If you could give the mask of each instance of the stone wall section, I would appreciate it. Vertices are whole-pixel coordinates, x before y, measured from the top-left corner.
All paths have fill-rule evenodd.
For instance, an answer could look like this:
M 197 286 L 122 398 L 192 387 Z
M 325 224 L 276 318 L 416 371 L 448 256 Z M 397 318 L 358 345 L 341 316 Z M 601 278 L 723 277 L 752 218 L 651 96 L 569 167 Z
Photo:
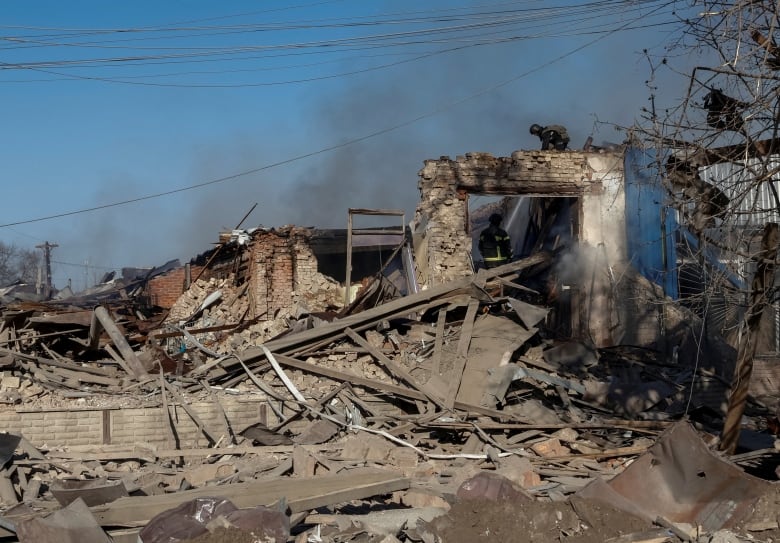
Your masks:
M 517 151 L 510 157 L 495 157 L 487 153 L 472 153 L 452 159 L 446 156 L 436 160 L 427 160 L 419 173 L 418 187 L 421 195 L 416 211 L 413 229 L 416 256 L 422 268 L 419 279 L 424 286 L 429 287 L 469 275 L 472 271 L 470 234 L 468 230 L 468 193 L 504 195 L 509 194 L 575 196 L 598 189 L 599 183 L 589 162 L 589 154 L 581 152 L 537 151 Z
M 149 445 L 162 448 L 172 447 L 168 426 L 162 407 L 141 407 L 137 408 L 106 408 L 28 410 L 8 408 L 0 409 L 0 426 L 4 431 L 23 434 L 35 446 L 124 445 Z M 262 396 L 254 398 L 232 396 L 220 398 L 220 403 L 234 432 L 238 432 L 248 426 L 261 420 L 261 406 L 266 402 Z M 207 439 L 180 405 L 170 404 L 168 409 L 175 423 L 181 449 L 208 446 Z M 214 401 L 198 401 L 188 405 L 212 432 L 227 435 L 219 407 Z
M 73 445 L 81 445 L 102 444 L 103 415 L 101 411 L 83 410 L 18 411 L 11 409 L 2 409 L 0 413 L 0 425 L 6 432 L 22 433 L 29 441 L 38 446 L 45 445 L 52 446 L 64 444 Z

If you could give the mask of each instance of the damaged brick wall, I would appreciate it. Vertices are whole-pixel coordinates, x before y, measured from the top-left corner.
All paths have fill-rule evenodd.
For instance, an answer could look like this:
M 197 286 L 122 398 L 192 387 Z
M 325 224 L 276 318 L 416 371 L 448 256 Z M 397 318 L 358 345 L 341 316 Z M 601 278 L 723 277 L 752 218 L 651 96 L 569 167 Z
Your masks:
M 418 265 L 422 264 L 418 280 L 428 287 L 471 274 L 471 238 L 468 229 L 468 193 L 483 194 L 510 194 L 576 196 L 590 190 L 597 180 L 585 152 L 517 151 L 510 157 L 494 157 L 487 153 L 470 153 L 453 160 L 446 156 L 436 160 L 427 160 L 419 175 L 418 187 L 421 194 L 415 217 L 415 249 Z
M 167 309 L 171 308 L 185 290 L 185 268 L 181 267 L 173 270 L 163 275 L 152 278 L 147 285 L 147 290 L 152 304 Z M 191 279 L 194 280 L 204 267 L 201 266 L 191 266 Z
M 251 244 L 250 275 L 250 289 L 255 307 L 253 313 L 263 320 L 270 320 L 282 314 L 289 314 L 293 309 L 296 297 L 301 293 L 311 291 L 315 286 L 315 276 L 317 272 L 317 261 L 308 243 L 309 229 L 290 227 L 283 229 L 255 233 Z
M 472 237 L 469 231 L 468 194 L 519 195 L 545 197 L 576 197 L 578 201 L 575 237 L 579 243 L 562 256 L 553 272 L 561 282 L 577 296 L 571 309 L 577 313 L 572 320 L 573 333 L 591 339 L 596 346 L 614 345 L 637 315 L 646 313 L 636 298 L 626 299 L 619 296 L 610 267 L 627 262 L 623 152 L 535 151 L 516 151 L 509 157 L 495 157 L 486 153 L 474 153 L 452 159 L 427 160 L 419 175 L 420 200 L 413 225 L 413 233 L 419 284 L 430 287 L 472 274 Z M 637 335 L 651 343 L 656 342 L 662 333 L 658 320 L 647 319 L 640 326 L 642 333 Z

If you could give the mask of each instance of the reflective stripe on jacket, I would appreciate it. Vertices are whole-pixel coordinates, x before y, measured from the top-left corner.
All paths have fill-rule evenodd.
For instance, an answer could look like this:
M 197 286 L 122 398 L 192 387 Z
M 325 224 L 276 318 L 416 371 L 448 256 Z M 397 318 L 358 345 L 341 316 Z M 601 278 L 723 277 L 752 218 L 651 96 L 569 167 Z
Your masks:
M 485 262 L 508 261 L 512 256 L 510 240 L 508 234 L 502 229 L 496 226 L 491 225 L 480 234 L 479 245 L 479 250 Z

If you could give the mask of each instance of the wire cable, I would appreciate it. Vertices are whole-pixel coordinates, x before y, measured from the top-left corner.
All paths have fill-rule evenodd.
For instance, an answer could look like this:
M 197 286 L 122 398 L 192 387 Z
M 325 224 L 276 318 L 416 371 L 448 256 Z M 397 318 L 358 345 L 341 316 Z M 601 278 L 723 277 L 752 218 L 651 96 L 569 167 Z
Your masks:
M 428 112 L 361 136 L 316 150 L 245 171 L 196 184 L 138 197 L 92 207 L 49 215 L 42 217 L 0 224 L 0 228 L 28 224 L 106 209 L 171 195 L 229 181 L 323 154 L 368 140 L 416 123 L 427 118 L 434 116 L 508 85 L 565 59 L 619 31 L 624 27 L 634 24 L 636 20 L 632 20 L 606 34 L 601 35 L 541 65 L 535 67 L 510 78 L 480 90 L 466 97 L 452 101 Z M 674 2 L 672 0 L 657 9 Z

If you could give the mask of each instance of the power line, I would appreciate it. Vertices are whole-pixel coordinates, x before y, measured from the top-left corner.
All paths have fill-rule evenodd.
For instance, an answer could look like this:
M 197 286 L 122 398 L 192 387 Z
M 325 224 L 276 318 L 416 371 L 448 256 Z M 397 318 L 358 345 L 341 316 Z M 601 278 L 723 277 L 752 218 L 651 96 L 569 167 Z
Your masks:
M 23 68 L 29 66 L 48 67 L 94 63 L 125 63 L 132 61 L 220 54 L 243 53 L 260 50 L 314 48 L 363 43 L 376 44 L 376 40 L 382 40 L 387 45 L 386 40 L 419 36 L 435 36 L 442 33 L 451 34 L 471 30 L 493 27 L 511 27 L 521 23 L 535 22 L 558 27 L 568 19 L 572 22 L 581 23 L 621 7 L 620 14 L 625 15 L 644 8 L 659 1 L 636 2 L 628 0 L 607 0 L 583 5 L 547 7 L 528 10 L 505 10 L 463 15 L 456 18 L 445 18 L 438 15 L 432 18 L 387 20 L 363 22 L 354 18 L 346 22 L 330 23 L 307 22 L 243 25 L 239 27 L 213 27 L 214 31 L 229 32 L 256 33 L 271 30 L 308 30 L 364 26 L 410 25 L 425 22 L 453 22 L 464 21 L 468 24 L 449 26 L 434 26 L 417 30 L 359 36 L 340 37 L 334 40 L 327 40 L 259 45 L 250 44 L 222 46 L 175 48 L 187 53 L 167 54 L 66 61 L 49 61 L 19 64 Z M 116 46 L 105 46 L 105 42 L 74 43 L 64 42 L 37 42 L 27 37 L 5 37 L 6 40 L 42 47 L 77 47 L 92 48 L 99 47 L 111 49 Z M 191 38 L 193 35 L 137 38 L 145 41 L 169 38 Z M 113 31 L 122 34 L 152 31 L 148 29 L 118 29 Z M 171 49 L 154 46 L 155 51 Z M 159 30 L 169 32 L 171 28 Z M 183 29 L 172 29 L 179 32 Z M 151 49 L 147 47 L 139 50 Z
M 606 34 L 601 35 L 543 64 L 481 90 L 466 97 L 449 102 L 431 111 L 370 133 L 336 144 L 259 167 L 200 183 L 166 191 L 102 205 L 26 220 L 0 224 L 0 228 L 38 222 L 106 209 L 171 195 L 229 181 L 302 160 L 356 144 L 416 123 L 420 121 L 434 116 L 503 87 L 539 71 L 575 54 L 635 23 L 634 19 Z M 657 10 L 672 4 L 675 0 L 671 0 L 655 9 Z
M 51 260 L 51 262 L 57 264 L 67 266 L 89 269 L 114 270 L 120 269 L 124 266 L 103 266 L 88 264 L 81 264 L 61 261 L 55 260 Z

